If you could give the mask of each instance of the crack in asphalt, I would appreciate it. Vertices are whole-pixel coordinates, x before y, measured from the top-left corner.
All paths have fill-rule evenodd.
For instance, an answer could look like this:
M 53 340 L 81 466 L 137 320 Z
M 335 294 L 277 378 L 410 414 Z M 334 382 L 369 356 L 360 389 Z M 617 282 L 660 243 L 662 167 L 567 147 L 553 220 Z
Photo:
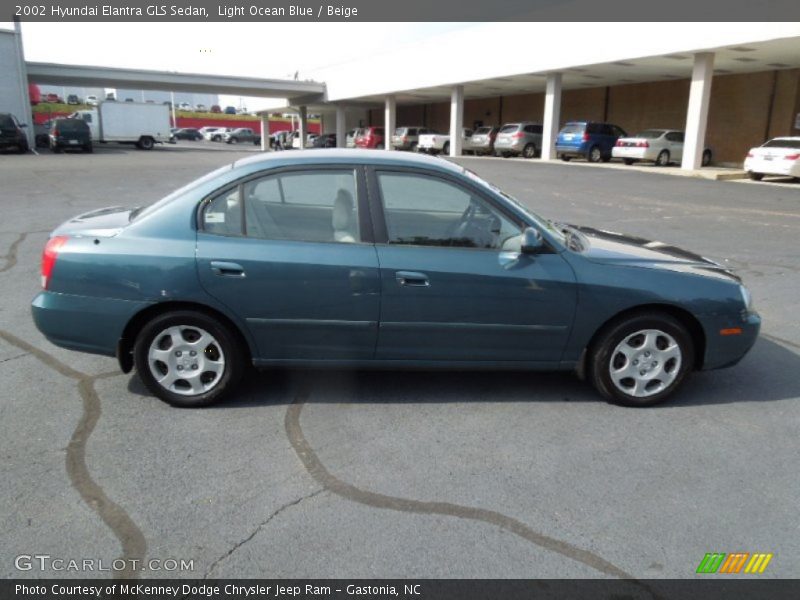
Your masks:
M 27 236 L 30 235 L 40 233 L 49 233 L 49 230 L 36 230 L 20 233 L 18 233 L 18 237 L 10 246 L 8 252 L 4 255 L 0 255 L 0 260 L 4 260 L 5 264 L 0 269 L 0 273 L 6 272 L 12 268 L 17 264 L 17 257 L 18 249 L 21 243 L 26 240 Z M 12 232 L 2 232 L 5 233 L 14 233 Z
M 309 391 L 300 391 L 289 406 L 285 416 L 285 431 L 292 446 L 309 475 L 326 490 L 345 499 L 374 508 L 426 515 L 440 515 L 486 523 L 513 534 L 546 550 L 554 552 L 607 575 L 626 580 L 648 592 L 654 598 L 658 597 L 650 587 L 625 571 L 594 553 L 536 531 L 523 522 L 494 510 L 465 506 L 447 502 L 425 501 L 392 496 L 361 489 L 338 478 L 329 472 L 306 439 L 300 423 L 300 415 L 310 395 Z
M 259 524 L 249 535 L 238 542 L 229 550 L 214 561 L 204 574 L 203 579 L 208 579 L 218 564 L 227 559 L 240 548 L 251 540 L 268 524 L 276 517 L 285 510 L 295 506 L 306 500 L 316 496 L 326 491 L 323 487 L 313 492 L 283 505 L 276 510 L 266 519 Z
M 6 272 L 15 266 L 17 262 L 17 253 L 19 245 L 25 240 L 28 234 L 27 232 L 18 234 L 18 238 L 11 244 L 7 253 L 0 258 L 6 262 L 0 269 L 0 273 Z
M 107 372 L 95 375 L 89 375 L 76 370 L 62 363 L 56 358 L 8 332 L 0 329 L 0 337 L 6 342 L 33 356 L 60 374 L 76 381 L 78 390 L 82 400 L 83 412 L 66 448 L 65 468 L 72 485 L 84 501 L 112 531 L 122 545 L 122 557 L 126 565 L 124 570 L 114 571 L 114 579 L 137 578 L 140 573 L 134 568 L 135 560 L 141 565 L 146 553 L 147 545 L 143 534 L 137 525 L 120 505 L 111 500 L 99 484 L 93 479 L 86 463 L 86 445 L 101 415 L 101 402 L 94 385 L 97 381 L 120 375 L 119 371 Z
M 15 360 L 21 358 L 31 355 L 30 354 L 26 352 L 21 354 L 20 354 L 0 360 L 0 364 Z

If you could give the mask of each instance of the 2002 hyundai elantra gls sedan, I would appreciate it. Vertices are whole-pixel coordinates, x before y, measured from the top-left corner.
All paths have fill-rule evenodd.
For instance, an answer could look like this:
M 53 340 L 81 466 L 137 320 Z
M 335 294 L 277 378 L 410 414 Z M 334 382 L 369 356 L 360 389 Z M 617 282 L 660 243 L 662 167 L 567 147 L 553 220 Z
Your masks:
M 134 368 L 152 393 L 175 406 L 200 407 L 220 400 L 233 389 L 247 365 L 407 368 L 573 370 L 586 375 L 605 399 L 622 405 L 649 406 L 669 397 L 691 371 L 735 365 L 753 345 L 761 325 L 747 289 L 735 275 L 710 260 L 665 244 L 584 227 L 553 224 L 470 172 L 445 160 L 381 151 L 322 150 L 257 156 L 216 170 L 146 208 L 108 208 L 81 215 L 56 228 L 47 243 L 42 258 L 42 292 L 32 301 L 35 324 L 52 343 L 66 348 L 116 357 L 124 373 Z

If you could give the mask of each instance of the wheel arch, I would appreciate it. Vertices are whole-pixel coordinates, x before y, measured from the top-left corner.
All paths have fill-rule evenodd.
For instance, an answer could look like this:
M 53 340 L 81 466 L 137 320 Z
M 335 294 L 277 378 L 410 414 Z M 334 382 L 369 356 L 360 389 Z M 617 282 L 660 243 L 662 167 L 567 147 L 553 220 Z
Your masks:
M 217 319 L 227 327 L 241 345 L 245 354 L 245 360 L 251 363 L 254 352 L 254 347 L 245 332 L 229 317 L 219 310 L 198 302 L 184 301 L 167 301 L 151 305 L 136 313 L 127 323 L 117 343 L 116 356 L 122 371 L 128 374 L 133 368 L 133 347 L 138 333 L 147 322 L 157 316 L 169 312 L 180 310 L 192 310 L 203 313 Z
M 706 346 L 706 335 L 699 320 L 688 310 L 671 304 L 652 303 L 631 307 L 619 312 L 607 319 L 594 333 L 582 351 L 578 367 L 578 374 L 583 378 L 594 347 L 607 331 L 623 320 L 635 316 L 643 314 L 661 313 L 673 317 L 685 326 L 691 337 L 694 349 L 694 361 L 693 370 L 702 370 Z

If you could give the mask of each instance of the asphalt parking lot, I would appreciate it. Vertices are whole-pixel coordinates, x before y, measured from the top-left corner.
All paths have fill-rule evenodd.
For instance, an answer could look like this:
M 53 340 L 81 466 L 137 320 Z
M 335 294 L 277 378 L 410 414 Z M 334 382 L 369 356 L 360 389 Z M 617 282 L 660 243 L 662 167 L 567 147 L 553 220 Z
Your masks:
M 61 350 L 47 343 L 34 327 L 28 306 L 39 287 L 39 259 L 48 231 L 71 216 L 102 206 L 148 204 L 199 175 L 256 149 L 193 146 L 188 142 L 147 152 L 124 148 L 97 148 L 95 155 L 0 156 L 2 219 L 0 223 L 0 450 L 2 454 L 0 575 L 4 577 L 82 576 L 77 572 L 14 568 L 17 554 L 45 554 L 66 559 L 188 560 L 193 571 L 123 571 L 123 575 L 153 577 L 597 577 L 690 578 L 706 552 L 769 552 L 775 555 L 762 577 L 796 577 L 800 556 L 797 513 L 800 412 L 800 323 L 796 309 L 800 280 L 800 187 L 738 184 L 559 164 L 466 158 L 459 161 L 550 218 L 627 232 L 683 246 L 730 265 L 742 274 L 764 319 L 763 335 L 747 358 L 734 369 L 696 374 L 669 404 L 649 409 L 626 409 L 603 403 L 589 386 L 566 374 L 271 371 L 250 376 L 233 401 L 205 410 L 176 410 L 148 395 L 136 375 L 121 375 L 114 360 Z

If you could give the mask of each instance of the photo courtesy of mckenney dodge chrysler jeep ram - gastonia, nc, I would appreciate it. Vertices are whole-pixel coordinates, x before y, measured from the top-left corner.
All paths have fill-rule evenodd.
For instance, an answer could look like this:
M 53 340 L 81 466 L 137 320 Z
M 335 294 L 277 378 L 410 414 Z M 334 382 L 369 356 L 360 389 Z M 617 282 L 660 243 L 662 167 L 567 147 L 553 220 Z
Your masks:
M 500 190 L 461 167 L 441 159 L 376 151 L 322 150 L 312 152 L 280 153 L 241 160 L 214 171 L 148 207 L 103 209 L 78 216 L 54 230 L 42 254 L 42 290 L 31 306 L 36 325 L 51 342 L 66 348 L 117 357 L 123 372 L 135 368 L 148 389 L 168 403 L 185 407 L 207 406 L 229 394 L 247 367 L 310 366 L 405 368 L 574 370 L 587 377 L 606 400 L 629 406 L 653 405 L 669 397 L 692 371 L 734 366 L 755 343 L 761 321 L 740 278 L 713 261 L 663 243 L 545 220 Z

